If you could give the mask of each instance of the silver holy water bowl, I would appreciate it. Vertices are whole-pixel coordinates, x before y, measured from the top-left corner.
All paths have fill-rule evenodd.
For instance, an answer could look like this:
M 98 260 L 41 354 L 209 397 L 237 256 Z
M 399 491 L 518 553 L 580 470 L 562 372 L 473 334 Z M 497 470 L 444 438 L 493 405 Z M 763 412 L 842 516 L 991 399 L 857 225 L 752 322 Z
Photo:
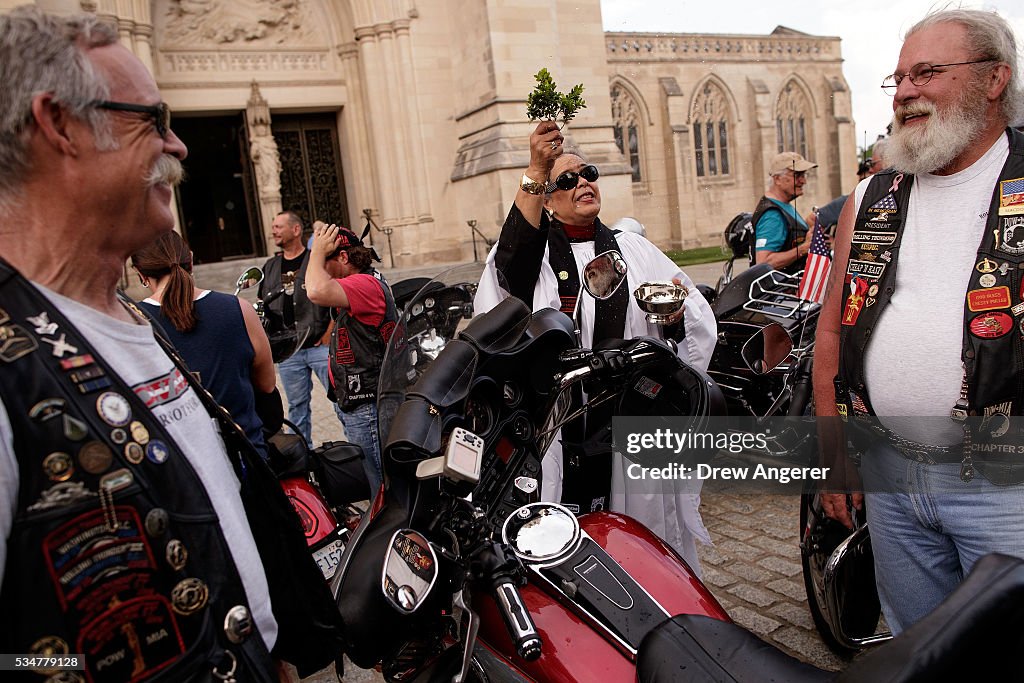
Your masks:
M 634 297 L 641 310 L 645 311 L 648 322 L 660 325 L 668 325 L 676 323 L 681 320 L 684 314 L 684 301 L 688 294 L 688 288 L 671 282 L 644 282 L 634 292 Z

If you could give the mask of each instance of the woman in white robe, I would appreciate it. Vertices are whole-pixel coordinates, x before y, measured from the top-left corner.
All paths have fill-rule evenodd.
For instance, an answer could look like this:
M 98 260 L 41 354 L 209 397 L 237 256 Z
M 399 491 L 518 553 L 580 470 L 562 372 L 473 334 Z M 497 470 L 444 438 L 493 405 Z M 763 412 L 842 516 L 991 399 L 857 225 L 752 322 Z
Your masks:
M 551 267 L 549 246 L 540 244 L 548 230 L 564 229 L 576 236 L 568 242 L 579 279 L 583 266 L 596 256 L 595 241 L 576 228 L 599 223 L 600 191 L 596 183 L 582 176 L 586 163 L 577 153 L 562 153 L 560 132 L 553 122 L 541 122 L 531 136 L 531 161 L 498 242 L 489 254 L 475 301 L 476 312 L 487 311 L 514 291 L 536 310 L 563 307 L 558 285 L 566 274 Z M 699 575 L 701 569 L 696 553 L 696 541 L 711 543 L 699 513 L 701 481 L 697 480 L 633 480 L 626 476 L 627 462 L 617 453 L 613 456 L 610 508 L 635 518 L 669 543 Z M 681 359 L 706 371 L 718 336 L 713 311 L 688 277 L 655 246 L 636 233 L 616 233 L 614 239 L 627 264 L 627 283 L 629 293 L 643 282 L 676 280 L 690 291 L 685 303 L 684 334 L 677 353 Z M 562 448 L 558 437 L 543 458 L 542 499 L 557 502 L 562 498 Z M 663 338 L 663 328 L 649 322 L 630 294 L 621 338 L 644 336 Z M 593 346 L 596 300 L 584 294 L 580 303 L 581 338 L 584 348 Z M 562 189 L 546 182 L 568 173 L 577 176 L 575 188 Z M 529 252 L 540 256 L 539 273 L 527 257 L 528 268 L 522 267 L 523 259 L 516 261 L 516 253 Z M 546 192 L 535 192 L 542 182 Z M 532 280 L 532 301 L 528 299 Z

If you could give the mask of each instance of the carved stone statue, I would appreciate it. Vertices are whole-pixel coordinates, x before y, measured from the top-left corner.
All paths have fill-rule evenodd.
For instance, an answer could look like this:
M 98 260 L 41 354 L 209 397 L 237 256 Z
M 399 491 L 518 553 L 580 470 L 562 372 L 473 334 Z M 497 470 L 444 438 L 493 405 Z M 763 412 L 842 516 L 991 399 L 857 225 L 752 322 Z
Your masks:
M 165 0 L 166 11 L 163 15 L 165 41 L 177 45 L 217 44 L 222 45 L 272 45 L 295 41 L 306 43 L 313 37 L 312 23 L 304 0 Z
M 257 124 L 250 142 L 250 157 L 253 162 L 257 177 L 257 185 L 261 196 L 279 195 L 281 187 L 280 180 L 281 167 L 279 157 L 278 147 L 267 125 Z

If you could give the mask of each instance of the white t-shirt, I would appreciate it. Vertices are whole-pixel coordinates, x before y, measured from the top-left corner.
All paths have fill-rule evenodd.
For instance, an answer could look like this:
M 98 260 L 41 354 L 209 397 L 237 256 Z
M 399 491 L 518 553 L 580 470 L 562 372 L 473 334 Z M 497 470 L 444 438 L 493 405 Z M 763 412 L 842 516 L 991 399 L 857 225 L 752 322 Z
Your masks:
M 100 355 L 151 409 L 153 413 L 177 444 L 201 480 L 213 507 L 241 578 L 252 615 L 268 648 L 272 648 L 277 638 L 278 625 L 272 613 L 266 575 L 244 511 L 239 492 L 240 486 L 214 422 L 205 409 L 195 391 L 187 385 L 169 358 L 155 340 L 151 326 L 122 322 L 38 285 L 38 289 L 68 318 Z M 12 527 L 19 487 L 19 472 L 14 454 L 13 434 L 6 409 L 0 399 L 0 584 L 6 560 L 6 543 Z
M 963 171 L 947 176 L 924 174 L 914 177 L 898 259 L 894 294 L 875 327 L 865 355 L 865 381 L 873 408 L 878 416 L 903 417 L 946 417 L 958 399 L 963 377 L 962 351 L 964 302 L 970 276 L 977 262 L 977 251 L 985 230 L 994 189 L 1010 148 L 1005 134 L 980 159 Z M 907 439 L 934 444 L 960 443 L 963 430 L 950 420 L 883 420 L 885 425 Z M 856 188 L 856 206 L 858 213 L 869 180 L 864 180 Z

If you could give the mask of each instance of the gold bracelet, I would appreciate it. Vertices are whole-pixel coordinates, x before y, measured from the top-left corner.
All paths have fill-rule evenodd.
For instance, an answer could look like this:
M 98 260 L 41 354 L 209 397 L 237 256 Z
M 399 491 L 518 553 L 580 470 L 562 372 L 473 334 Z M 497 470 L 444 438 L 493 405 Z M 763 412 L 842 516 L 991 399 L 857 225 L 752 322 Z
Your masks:
M 521 184 L 520 186 L 523 191 L 529 194 L 536 195 L 540 195 L 544 194 L 546 187 L 546 183 L 537 181 L 524 174 L 521 179 Z

